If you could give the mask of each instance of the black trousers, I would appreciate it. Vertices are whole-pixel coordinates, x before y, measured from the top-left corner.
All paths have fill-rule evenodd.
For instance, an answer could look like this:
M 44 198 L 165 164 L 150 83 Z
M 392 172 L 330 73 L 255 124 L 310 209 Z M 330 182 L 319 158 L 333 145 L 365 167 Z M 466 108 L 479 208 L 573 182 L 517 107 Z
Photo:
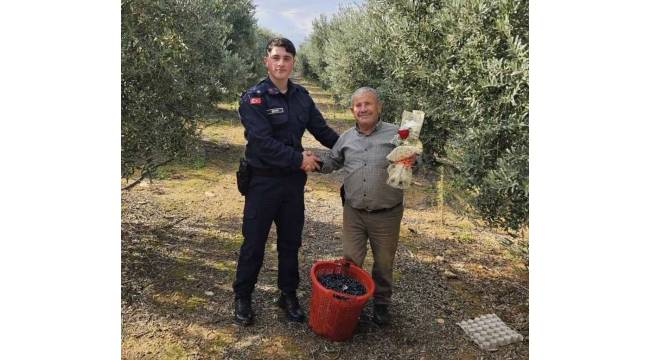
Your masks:
M 304 224 L 304 187 L 308 176 L 303 172 L 282 176 L 265 176 L 253 175 L 245 200 L 242 230 L 244 240 L 240 250 L 235 280 L 233 284 L 233 288 L 236 298 L 250 298 L 254 289 L 263 260 L 267 238 L 272 222 L 275 222 L 277 231 L 278 271 L 277 285 L 281 291 L 289 293 L 295 292 L 299 284 L 298 253 L 302 240 L 302 232 Z

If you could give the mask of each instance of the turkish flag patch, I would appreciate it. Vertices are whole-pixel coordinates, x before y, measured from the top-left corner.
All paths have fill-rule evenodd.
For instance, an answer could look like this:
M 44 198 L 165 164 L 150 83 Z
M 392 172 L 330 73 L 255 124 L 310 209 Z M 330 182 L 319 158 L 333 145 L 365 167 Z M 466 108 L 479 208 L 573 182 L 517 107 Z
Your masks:
M 262 100 L 261 97 L 251 97 L 250 100 L 250 104 L 262 104 Z

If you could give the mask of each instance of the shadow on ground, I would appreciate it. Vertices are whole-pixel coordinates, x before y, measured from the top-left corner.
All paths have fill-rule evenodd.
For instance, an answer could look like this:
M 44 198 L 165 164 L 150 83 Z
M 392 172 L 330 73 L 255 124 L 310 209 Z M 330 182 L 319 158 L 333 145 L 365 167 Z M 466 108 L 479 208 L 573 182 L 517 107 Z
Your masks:
M 428 201 L 421 201 L 422 205 L 409 204 L 402 225 L 403 231 L 396 256 L 393 306 L 394 322 L 390 327 L 379 328 L 369 321 L 370 312 L 365 310 L 353 338 L 343 343 L 332 342 L 314 334 L 307 325 L 288 322 L 274 303 L 277 293 L 277 254 L 275 248 L 276 235 L 273 228 L 267 244 L 265 259 L 253 299 L 258 321 L 251 327 L 239 327 L 232 322 L 233 295 L 231 286 L 241 243 L 241 209 L 244 199 L 237 193 L 234 174 L 244 150 L 241 124 L 235 121 L 233 110 L 221 109 L 215 121 L 205 123 L 202 144 L 206 166 L 194 168 L 188 165 L 175 164 L 165 167 L 165 177 L 122 193 L 122 355 L 125 359 L 487 359 L 522 359 L 528 356 L 528 311 L 527 268 L 519 277 L 505 276 L 497 271 L 512 264 L 505 247 L 485 245 L 477 234 L 454 222 L 433 224 Z M 300 259 L 301 284 L 298 293 L 304 307 L 308 311 L 311 292 L 309 270 L 315 260 L 340 257 L 341 251 L 341 208 L 338 192 L 341 174 L 311 174 L 305 196 L 306 216 Z M 482 352 L 463 334 L 455 322 L 493 312 L 525 336 L 526 341 L 507 346 L 494 353 Z M 348 120 L 327 121 L 341 133 L 352 125 Z M 306 137 L 303 142 L 306 150 L 323 151 L 313 140 Z M 373 258 L 369 252 L 364 268 L 370 270 Z
M 395 296 L 393 310 L 396 322 L 387 328 L 379 328 L 369 321 L 370 314 L 365 311 L 354 337 L 347 342 L 335 343 L 313 334 L 306 325 L 288 322 L 274 303 L 276 295 L 277 258 L 274 246 L 276 234 L 272 231 L 267 244 L 266 257 L 254 296 L 254 305 L 258 315 L 256 324 L 245 329 L 232 323 L 232 284 L 240 241 L 240 218 L 227 218 L 214 222 L 198 220 L 189 223 L 173 218 L 158 218 L 156 213 L 145 217 L 151 221 L 124 221 L 122 227 L 122 299 L 125 342 L 123 352 L 128 359 L 146 355 L 149 350 L 151 357 L 255 359 L 324 359 L 343 358 L 366 359 L 441 359 L 473 347 L 454 323 L 437 324 L 434 319 L 441 318 L 459 321 L 466 317 L 464 302 L 473 303 L 475 299 L 455 299 L 457 293 L 453 284 L 445 281 L 431 264 L 417 260 L 404 245 L 400 245 L 397 256 Z M 312 288 L 308 276 L 311 264 L 318 259 L 339 257 L 341 246 L 336 236 L 340 225 L 308 217 L 300 257 L 302 279 L 298 294 L 307 311 Z M 494 281 L 495 292 L 491 296 L 503 296 L 519 290 Z M 151 347 L 139 347 L 148 336 L 154 337 Z M 510 358 L 516 358 L 517 348 L 511 346 Z M 372 261 L 370 256 L 366 269 Z

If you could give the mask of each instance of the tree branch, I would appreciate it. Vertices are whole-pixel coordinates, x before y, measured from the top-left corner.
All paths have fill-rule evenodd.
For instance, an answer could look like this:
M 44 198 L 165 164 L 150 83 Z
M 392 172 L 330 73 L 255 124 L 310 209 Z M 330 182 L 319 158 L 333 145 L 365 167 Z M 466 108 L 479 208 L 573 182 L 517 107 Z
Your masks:
M 455 164 L 450 160 L 446 158 L 442 157 L 435 157 L 435 161 L 440 164 L 444 166 L 448 167 L 456 172 L 460 172 L 460 170 L 456 164 Z
M 121 189 L 122 191 L 127 190 L 129 190 L 138 184 L 148 176 L 150 175 L 150 171 L 148 170 L 144 170 L 146 171 L 143 171 L 140 177 L 132 183 L 128 185 Z M 153 170 L 172 161 L 172 159 L 169 159 L 164 161 L 153 166 Z

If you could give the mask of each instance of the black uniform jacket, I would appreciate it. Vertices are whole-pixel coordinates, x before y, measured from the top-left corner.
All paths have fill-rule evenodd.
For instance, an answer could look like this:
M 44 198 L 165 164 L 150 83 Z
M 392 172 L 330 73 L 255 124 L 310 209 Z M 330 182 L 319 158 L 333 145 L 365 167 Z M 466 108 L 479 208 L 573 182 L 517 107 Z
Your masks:
M 327 125 L 322 115 L 315 105 L 308 91 L 303 87 L 294 83 L 289 80 L 287 92 L 283 95 L 268 77 L 263 80 L 243 93 L 240 99 L 239 114 L 240 119 L 245 128 L 245 137 L 247 141 L 245 155 L 248 162 L 253 168 L 286 170 L 290 172 L 299 170 L 302 162 L 302 148 L 301 140 L 306 128 L 324 147 L 331 148 L 338 139 L 338 134 Z

